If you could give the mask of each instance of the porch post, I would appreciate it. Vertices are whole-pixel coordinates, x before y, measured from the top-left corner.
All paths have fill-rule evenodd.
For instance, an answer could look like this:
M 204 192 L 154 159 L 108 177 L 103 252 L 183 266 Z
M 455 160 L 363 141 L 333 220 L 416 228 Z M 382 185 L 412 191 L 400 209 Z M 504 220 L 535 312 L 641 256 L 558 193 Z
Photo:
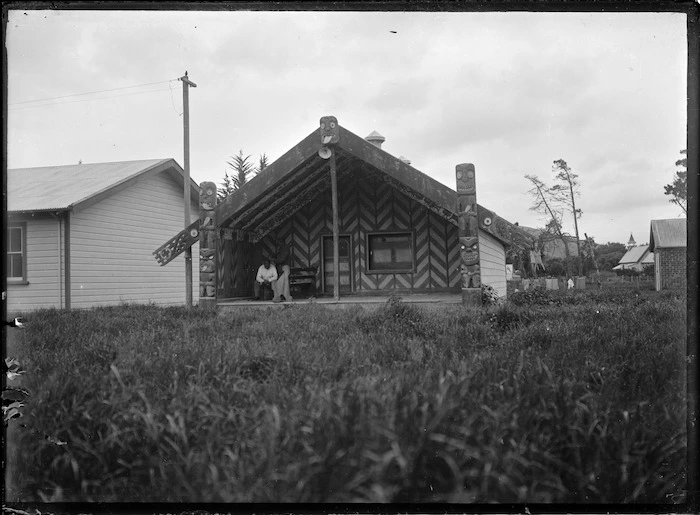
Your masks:
M 319 156 L 325 159 L 330 158 L 331 191 L 332 197 L 333 225 L 333 261 L 334 271 L 333 275 L 334 283 L 334 299 L 339 301 L 339 224 L 337 182 L 336 165 L 334 145 L 338 143 L 340 134 L 338 125 L 337 118 L 333 116 L 325 116 L 320 118 L 320 136 L 322 148 L 319 151 Z
M 339 301 L 339 221 L 338 204 L 337 181 L 335 151 L 331 147 L 330 166 L 331 180 L 332 200 L 333 222 L 333 256 L 334 270 L 333 274 L 334 286 L 334 299 Z
M 456 186 L 458 206 L 458 216 L 459 228 L 458 232 L 461 262 L 460 266 L 461 278 L 462 304 L 466 307 L 478 307 L 482 306 L 481 291 L 477 205 L 475 179 L 475 169 L 473 164 L 467 163 L 456 165 Z
M 200 229 L 199 236 L 200 252 L 199 275 L 200 279 L 199 300 L 200 307 L 207 309 L 216 309 L 216 281 L 217 269 L 216 248 L 217 244 L 216 231 L 217 226 L 215 209 L 217 201 L 217 188 L 214 182 L 201 182 L 200 187 L 200 196 L 199 200 L 200 212 Z

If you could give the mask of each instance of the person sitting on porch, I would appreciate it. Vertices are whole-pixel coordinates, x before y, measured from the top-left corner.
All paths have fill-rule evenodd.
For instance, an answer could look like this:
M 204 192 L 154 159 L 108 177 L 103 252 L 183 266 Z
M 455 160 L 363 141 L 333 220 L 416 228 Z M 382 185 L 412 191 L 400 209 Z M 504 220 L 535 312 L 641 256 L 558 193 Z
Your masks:
M 275 283 L 278 277 L 276 267 L 271 262 L 269 258 L 265 257 L 261 266 L 259 267 L 254 285 L 254 294 L 255 300 L 261 300 L 261 294 L 266 289 L 273 289 Z
M 286 301 L 291 301 L 293 300 L 290 294 L 289 283 L 290 270 L 289 261 L 289 248 L 285 246 L 282 240 L 276 240 L 277 253 L 272 259 L 277 269 L 281 271 L 277 281 L 272 284 L 273 294 L 274 292 L 273 302 L 280 302 L 282 298 Z

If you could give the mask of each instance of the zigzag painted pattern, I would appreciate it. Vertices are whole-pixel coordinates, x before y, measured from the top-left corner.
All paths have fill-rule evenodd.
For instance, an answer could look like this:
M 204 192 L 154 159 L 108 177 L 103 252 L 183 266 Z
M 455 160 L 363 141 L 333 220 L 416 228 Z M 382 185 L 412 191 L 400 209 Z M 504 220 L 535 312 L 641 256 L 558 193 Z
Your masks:
M 393 196 L 393 227 L 396 229 L 411 229 L 411 216 L 410 212 L 411 206 L 411 200 L 406 196 L 398 191 L 394 191 Z
M 391 289 L 395 288 L 395 283 L 394 274 L 387 274 L 385 275 L 379 275 L 378 288 L 383 290 L 387 289 Z
M 380 180 L 375 176 L 361 176 L 348 168 L 339 167 L 339 224 L 341 233 L 351 235 L 353 256 L 352 263 L 352 280 L 356 291 L 399 288 L 420 290 L 458 286 L 461 278 L 457 227 L 432 211 L 430 207 Z M 321 181 L 318 181 L 309 199 L 294 199 L 298 209 L 290 216 L 279 220 L 277 227 L 267 226 L 268 233 L 258 242 L 262 251 L 273 252 L 275 237 L 285 238 L 291 245 L 294 266 L 321 266 L 321 234 L 332 234 L 332 208 L 330 188 L 320 191 Z M 366 233 L 382 230 L 411 230 L 415 230 L 415 272 L 411 274 L 366 274 Z M 233 274 L 233 270 L 241 268 L 246 257 L 235 242 L 230 251 L 224 252 L 221 246 L 217 252 L 217 258 L 226 260 L 227 273 L 217 281 L 217 286 L 227 291 L 242 287 L 238 284 L 244 277 Z
M 428 210 L 414 201 L 412 201 L 412 223 L 415 230 L 416 237 L 415 246 L 416 244 L 415 255 L 416 272 L 413 275 L 413 288 L 419 289 L 424 288 L 428 288 L 430 284 L 429 280 L 430 276 L 430 258 L 429 260 L 430 249 L 428 227 Z
M 275 243 L 274 252 L 281 250 L 276 248 L 276 240 L 282 240 L 283 244 L 289 246 L 290 240 L 292 236 L 292 226 L 291 219 L 287 219 L 285 222 L 278 227 L 273 235 L 272 241 Z M 290 256 L 290 260 L 293 260 L 292 256 Z M 281 273 L 281 270 L 278 270 L 278 273 Z
M 240 273 L 236 273 L 237 269 L 243 271 L 242 262 L 241 249 L 238 241 L 230 240 L 226 242 L 226 246 L 229 252 L 226 252 L 225 260 L 229 262 L 226 268 L 226 274 L 231 278 L 227 281 L 226 290 L 231 292 L 238 287 L 241 280 Z
M 301 267 L 306 267 L 310 266 L 310 248 L 308 227 L 310 227 L 308 214 L 309 210 L 309 204 L 304 208 L 299 210 L 295 215 L 291 224 L 292 242 L 292 257 L 294 266 Z
M 216 253 L 216 285 L 217 283 L 216 294 L 218 296 L 223 296 L 225 291 L 225 283 L 226 275 L 231 275 L 225 273 L 222 265 L 225 263 L 225 250 L 224 246 L 223 241 L 219 240 L 218 242 L 215 237 Z
M 325 227 L 325 208 L 323 199 L 319 197 L 313 202 L 309 206 L 309 266 L 317 267 L 320 272 L 321 266 L 320 262 L 321 254 L 321 250 L 320 246 L 321 242 L 321 233 Z M 320 273 L 317 276 L 317 290 L 321 290 Z
M 226 290 L 228 295 L 233 295 L 234 291 L 242 293 L 242 290 L 247 290 L 251 285 L 245 284 L 249 273 L 246 269 L 249 246 L 247 242 L 234 240 L 226 243 L 230 243 L 230 265 L 228 273 L 231 277 L 230 283 L 230 290 Z
M 429 219 L 430 262 L 430 281 L 431 287 L 438 288 L 447 288 L 448 282 L 447 251 L 445 241 L 445 221 L 441 218 L 431 212 Z
M 447 257 L 449 281 L 449 287 L 461 286 L 461 273 L 460 269 L 461 259 L 459 251 L 458 228 L 450 223 L 446 223 L 447 253 Z
M 359 200 L 359 253 L 364 262 L 366 258 L 366 234 L 375 229 L 375 211 L 374 194 L 376 183 L 377 182 L 367 176 L 364 180 L 359 181 L 359 192 L 358 196 Z M 364 290 L 374 290 L 378 288 L 377 276 L 365 274 L 361 269 L 359 287 Z M 367 270 L 367 262 L 364 269 Z
M 389 185 L 383 182 L 378 182 L 375 192 L 375 203 L 376 223 L 375 228 L 378 230 L 388 230 L 392 228 L 393 222 L 392 211 L 393 213 L 392 189 Z
M 340 220 L 340 232 L 349 234 L 352 253 L 352 257 L 351 286 L 359 284 L 359 277 L 358 275 L 360 267 L 358 242 L 359 222 L 358 210 L 359 210 L 358 200 L 357 181 L 354 179 L 344 181 L 339 186 Z
M 261 248 L 263 256 L 267 255 L 268 256 L 273 256 L 275 252 L 275 239 L 273 234 L 269 234 L 259 241 Z
M 412 285 L 411 274 L 394 274 L 395 284 L 395 288 L 410 289 Z

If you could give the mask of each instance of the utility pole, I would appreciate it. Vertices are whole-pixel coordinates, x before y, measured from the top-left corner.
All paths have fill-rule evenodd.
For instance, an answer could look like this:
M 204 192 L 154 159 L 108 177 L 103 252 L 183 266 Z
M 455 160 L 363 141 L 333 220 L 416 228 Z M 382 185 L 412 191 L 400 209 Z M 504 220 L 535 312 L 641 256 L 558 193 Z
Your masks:
M 196 87 L 196 84 L 189 80 L 187 70 L 184 76 L 179 79 L 183 84 L 183 115 L 184 143 L 184 225 L 186 229 L 191 223 L 191 204 L 190 169 L 189 140 L 189 99 L 188 92 L 189 86 Z M 192 279 L 192 250 L 190 245 L 185 251 L 186 292 L 186 307 L 191 309 L 193 302 Z

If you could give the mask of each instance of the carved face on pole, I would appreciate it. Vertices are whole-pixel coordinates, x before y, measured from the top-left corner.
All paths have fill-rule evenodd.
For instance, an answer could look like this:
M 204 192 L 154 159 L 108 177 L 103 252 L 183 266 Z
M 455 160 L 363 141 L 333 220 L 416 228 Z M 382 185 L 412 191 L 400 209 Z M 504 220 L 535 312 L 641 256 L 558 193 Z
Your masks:
M 200 185 L 200 209 L 207 210 L 213 210 L 216 204 L 216 184 L 209 182 L 205 182 Z
M 475 171 L 473 165 L 469 164 L 462 165 L 458 165 L 456 170 L 457 188 L 457 193 L 460 194 L 475 195 L 476 191 L 475 182 Z
M 478 241 L 478 237 L 459 237 L 460 247 L 460 255 L 462 259 L 462 263 L 469 266 L 474 265 L 479 263 Z
M 320 131 L 321 143 L 324 145 L 330 145 L 338 143 L 339 139 L 339 129 L 336 117 L 332 116 L 325 116 L 320 119 Z

